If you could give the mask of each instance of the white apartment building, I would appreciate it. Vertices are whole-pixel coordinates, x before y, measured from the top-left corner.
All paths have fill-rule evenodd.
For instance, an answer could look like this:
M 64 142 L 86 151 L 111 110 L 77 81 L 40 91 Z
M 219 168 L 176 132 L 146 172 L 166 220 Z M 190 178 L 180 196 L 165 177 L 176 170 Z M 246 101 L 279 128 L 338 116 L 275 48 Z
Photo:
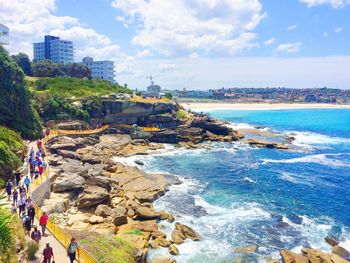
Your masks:
M 115 77 L 114 62 L 112 61 L 94 61 L 92 57 L 85 57 L 84 59 L 83 57 L 83 62 L 91 71 L 92 75 L 92 79 L 100 79 L 109 81 L 113 83 L 115 82 Z

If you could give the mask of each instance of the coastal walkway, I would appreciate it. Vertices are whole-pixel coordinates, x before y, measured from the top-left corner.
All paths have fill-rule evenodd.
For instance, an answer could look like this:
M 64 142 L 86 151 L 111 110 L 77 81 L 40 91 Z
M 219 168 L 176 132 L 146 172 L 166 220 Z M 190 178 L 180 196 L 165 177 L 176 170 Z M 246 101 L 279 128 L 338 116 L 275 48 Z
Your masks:
M 46 245 L 46 243 L 50 243 L 50 245 L 53 249 L 54 256 L 55 262 L 60 263 L 68 263 L 69 261 L 66 250 L 71 239 L 71 236 L 68 234 L 61 228 L 52 221 L 54 220 L 48 219 L 47 229 L 49 233 L 43 236 L 39 244 L 39 249 L 37 257 L 42 263 L 42 252 Z M 50 130 L 49 135 L 46 135 L 42 140 L 43 149 L 45 153 L 45 162 L 47 166 L 43 174 L 33 181 L 31 182 L 29 194 L 34 192 L 40 185 L 48 180 L 50 180 L 51 174 L 50 174 L 49 157 L 46 150 L 45 145 L 49 140 L 55 137 L 63 135 L 74 135 L 95 134 L 100 133 L 104 131 L 109 128 L 109 125 L 105 125 L 97 129 L 91 130 Z M 78 262 L 85 263 L 95 263 L 98 261 L 83 248 L 79 246 L 78 249 L 77 258 Z M 5 192 L 0 194 L 6 198 L 0 200 L 0 205 L 6 208 L 11 208 L 11 200 L 9 201 Z M 38 205 L 34 204 L 34 206 L 36 213 L 35 225 L 39 226 L 38 220 L 41 216 L 43 212 Z M 36 142 L 30 142 L 28 149 L 35 148 L 36 146 Z M 29 165 L 28 161 L 26 161 L 26 165 L 30 166 Z M 30 175 L 29 172 L 29 167 L 28 170 L 28 175 Z

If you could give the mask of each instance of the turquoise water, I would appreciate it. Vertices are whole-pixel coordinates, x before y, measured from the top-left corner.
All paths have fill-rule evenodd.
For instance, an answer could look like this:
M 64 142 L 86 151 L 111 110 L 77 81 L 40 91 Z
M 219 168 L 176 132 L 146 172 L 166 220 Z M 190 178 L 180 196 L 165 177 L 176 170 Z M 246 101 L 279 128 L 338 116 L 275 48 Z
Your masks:
M 263 126 L 270 130 L 289 134 L 295 138 L 294 144 L 304 150 L 296 151 L 283 151 L 251 148 L 241 143 L 217 143 L 211 149 L 199 150 L 170 150 L 166 153 L 152 157 L 145 157 L 146 167 L 148 171 L 159 171 L 178 175 L 184 180 L 184 184 L 172 187 L 170 191 L 156 203 L 156 208 L 169 210 L 177 216 L 177 220 L 193 226 L 203 237 L 203 241 L 195 243 L 191 241 L 179 246 L 181 255 L 177 258 L 178 262 L 234 262 L 237 255 L 232 251 L 238 246 L 254 244 L 260 246 L 257 253 L 246 257 L 247 262 L 266 262 L 270 257 L 278 258 L 278 250 L 285 248 L 299 252 L 301 247 L 311 247 L 330 251 L 329 247 L 324 241 L 324 237 L 330 235 L 340 240 L 344 246 L 350 248 L 350 109 L 328 110 L 321 110 L 274 110 L 252 111 L 210 111 L 211 116 L 244 126 Z M 170 233 L 172 226 L 165 223 L 165 230 Z

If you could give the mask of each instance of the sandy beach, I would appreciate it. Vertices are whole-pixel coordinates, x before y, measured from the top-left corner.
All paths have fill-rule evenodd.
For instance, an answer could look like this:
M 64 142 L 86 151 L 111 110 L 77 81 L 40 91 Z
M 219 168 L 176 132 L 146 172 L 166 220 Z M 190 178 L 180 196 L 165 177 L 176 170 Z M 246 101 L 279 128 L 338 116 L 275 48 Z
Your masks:
M 189 109 L 195 111 L 221 110 L 268 110 L 291 109 L 338 109 L 345 108 L 350 109 L 350 104 L 345 105 L 337 104 L 319 104 L 315 103 L 311 104 L 293 103 L 272 103 L 274 104 L 266 103 L 223 103 L 217 102 L 219 103 L 207 102 L 209 103 L 201 102 L 183 102 L 179 104 L 185 108 L 185 109 Z

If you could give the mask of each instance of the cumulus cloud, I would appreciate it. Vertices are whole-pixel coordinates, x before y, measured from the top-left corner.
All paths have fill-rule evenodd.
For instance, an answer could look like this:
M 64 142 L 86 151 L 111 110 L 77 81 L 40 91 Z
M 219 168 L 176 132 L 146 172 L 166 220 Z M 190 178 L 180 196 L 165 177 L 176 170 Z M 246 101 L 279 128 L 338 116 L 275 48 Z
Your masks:
M 273 45 L 271 44 L 275 43 L 275 38 L 270 38 L 272 39 L 269 39 L 265 41 L 264 42 L 265 45 Z
M 278 52 L 291 53 L 295 53 L 299 52 L 302 45 L 302 43 L 301 42 L 297 42 L 295 43 L 285 43 L 278 46 L 275 51 Z
M 297 27 L 297 25 L 295 24 L 293 25 L 291 25 L 287 27 L 287 31 L 291 31 L 296 29 Z
M 334 31 L 335 33 L 339 33 L 343 31 L 343 28 L 339 27 L 335 28 Z
M 189 1 L 185 0 L 172 1 L 154 0 L 145 1 L 141 0 L 114 0 L 112 6 L 122 11 L 125 19 L 117 18 L 119 20 L 132 22 L 137 24 L 139 29 L 133 37 L 132 43 L 136 45 L 155 50 L 166 56 L 181 55 L 189 55 L 194 52 L 198 54 L 206 54 L 211 52 L 219 54 L 234 54 L 242 50 L 250 49 L 258 45 L 254 42 L 257 36 L 253 31 L 260 22 L 267 15 L 262 10 L 262 6 L 259 0 L 193 0 Z
M 0 21 L 10 28 L 10 44 L 8 47 L 11 53 L 25 52 L 32 58 L 32 43 L 42 41 L 45 34 L 49 34 L 56 35 L 64 39 L 75 41 L 74 42 L 76 53 L 76 60 L 80 60 L 84 56 L 93 56 L 97 59 L 105 59 L 111 56 L 115 57 L 117 52 L 120 52 L 120 47 L 106 36 L 98 33 L 93 29 L 84 27 L 77 18 L 69 16 L 58 16 L 52 15 L 56 8 L 56 0 L 0 0 Z
M 345 5 L 350 4 L 350 0 L 301 0 L 299 1 L 308 5 L 308 7 L 311 7 L 324 4 L 328 4 L 332 6 L 332 7 L 336 9 L 343 8 Z

